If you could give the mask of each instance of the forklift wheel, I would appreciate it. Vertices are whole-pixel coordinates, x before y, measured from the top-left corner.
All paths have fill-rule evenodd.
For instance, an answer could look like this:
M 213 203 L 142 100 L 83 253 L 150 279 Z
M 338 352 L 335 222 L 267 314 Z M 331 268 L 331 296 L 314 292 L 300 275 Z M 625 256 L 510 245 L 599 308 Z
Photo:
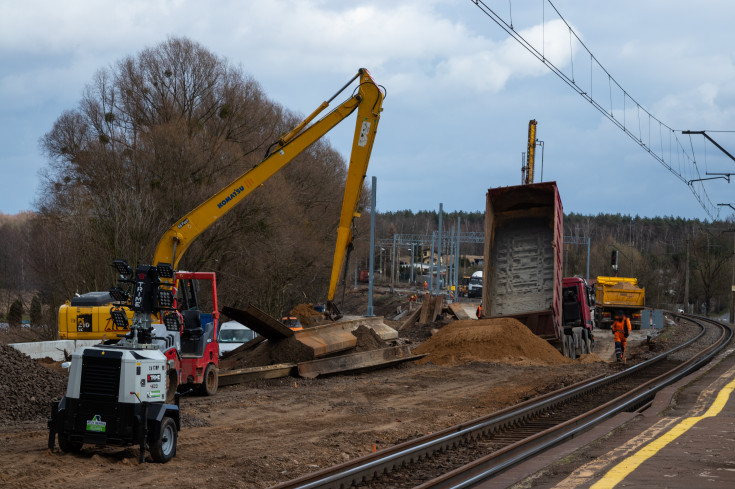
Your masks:
M 67 434 L 59 433 L 58 436 L 58 441 L 59 447 L 62 452 L 69 453 L 80 453 L 83 443 L 78 441 L 70 441 Z
M 208 364 L 204 371 L 203 380 L 202 384 L 199 387 L 199 394 L 205 396 L 212 396 L 216 393 L 218 386 L 218 374 L 217 369 L 214 364 Z
M 157 463 L 165 463 L 171 460 L 176 453 L 177 435 L 177 430 L 176 425 L 173 419 L 169 417 L 163 417 L 160 427 L 160 433 L 150 433 L 149 438 L 149 450 L 152 460 Z

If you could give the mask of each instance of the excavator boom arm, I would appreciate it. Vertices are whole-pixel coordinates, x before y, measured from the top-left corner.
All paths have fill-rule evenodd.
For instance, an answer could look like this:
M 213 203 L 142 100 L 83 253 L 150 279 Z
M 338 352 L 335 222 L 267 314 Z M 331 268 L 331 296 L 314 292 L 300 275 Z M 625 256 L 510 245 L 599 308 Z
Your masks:
M 183 254 L 195 238 L 233 208 L 255 189 L 357 109 L 358 115 L 339 225 L 328 298 L 332 300 L 347 247 L 352 243 L 352 220 L 356 213 L 381 110 L 384 94 L 365 69 L 360 69 L 357 76 L 361 82 L 356 93 L 322 118 L 305 129 L 306 124 L 328 105 L 326 101 L 302 123 L 279 140 L 276 147 L 257 165 L 240 176 L 180 219 L 164 233 L 156 248 L 153 264 L 169 264 L 176 270 Z
M 382 107 L 383 93 L 372 80 L 370 84 L 361 85 L 365 93 L 358 109 L 357 120 L 354 136 L 338 230 L 327 301 L 332 302 L 335 294 L 340 273 L 344 264 L 346 250 L 352 245 L 352 227 L 353 219 L 359 216 L 358 207 Z
M 528 133 L 528 137 L 527 158 L 525 184 L 532 184 L 534 181 L 535 153 L 536 141 L 536 129 L 537 121 L 532 119 L 529 123 Z

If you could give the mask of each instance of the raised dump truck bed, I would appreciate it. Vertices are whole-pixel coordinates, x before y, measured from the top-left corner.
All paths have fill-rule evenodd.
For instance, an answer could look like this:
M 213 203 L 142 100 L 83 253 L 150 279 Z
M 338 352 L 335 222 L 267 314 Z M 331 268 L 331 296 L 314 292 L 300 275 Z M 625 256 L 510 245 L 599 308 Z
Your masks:
M 483 296 L 483 317 L 513 317 L 524 323 L 535 334 L 552 342 L 558 342 L 562 338 L 561 319 L 562 250 L 563 240 L 563 209 L 555 181 L 533 184 L 489 189 L 487 193 L 485 243 L 485 258 Z
M 640 329 L 641 323 L 641 312 L 645 306 L 645 288 L 640 287 L 636 278 L 599 276 L 596 283 L 596 320 L 598 327 L 607 329 L 611 327 L 613 314 L 617 309 L 623 312 L 630 318 L 633 329 Z

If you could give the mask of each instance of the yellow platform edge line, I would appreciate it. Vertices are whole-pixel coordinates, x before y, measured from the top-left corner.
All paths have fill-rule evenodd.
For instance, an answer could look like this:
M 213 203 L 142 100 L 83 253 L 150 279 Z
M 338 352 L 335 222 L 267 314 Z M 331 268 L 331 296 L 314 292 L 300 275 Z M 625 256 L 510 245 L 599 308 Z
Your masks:
M 702 416 L 690 417 L 684 419 L 670 430 L 615 466 L 606 473 L 601 480 L 592 485 L 590 489 L 611 489 L 621 482 L 632 472 L 644 462 L 653 456 L 671 442 L 686 432 L 698 422 L 703 419 L 716 416 L 722 411 L 735 387 L 735 378 L 721 390 L 710 407 Z

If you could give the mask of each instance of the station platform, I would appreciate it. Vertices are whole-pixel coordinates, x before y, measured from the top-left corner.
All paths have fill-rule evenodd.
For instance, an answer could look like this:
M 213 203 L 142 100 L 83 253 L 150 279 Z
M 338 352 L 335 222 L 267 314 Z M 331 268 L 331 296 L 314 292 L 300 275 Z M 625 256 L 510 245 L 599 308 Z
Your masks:
M 661 391 L 656 397 L 650 407 L 639 413 L 621 413 L 600 426 L 581 435 L 493 479 L 491 487 L 534 488 L 585 488 L 600 489 L 623 488 L 701 488 L 728 489 L 735 488 L 735 374 L 735 345 L 732 341 L 724 351 L 703 368 Z

